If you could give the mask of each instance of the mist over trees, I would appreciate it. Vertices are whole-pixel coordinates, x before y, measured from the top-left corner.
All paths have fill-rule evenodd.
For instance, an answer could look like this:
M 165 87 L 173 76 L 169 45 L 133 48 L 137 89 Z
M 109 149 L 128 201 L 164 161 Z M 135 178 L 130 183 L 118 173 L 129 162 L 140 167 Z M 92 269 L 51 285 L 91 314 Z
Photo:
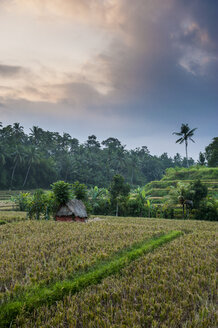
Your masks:
M 84 183 L 88 186 L 109 187 L 114 175 L 119 174 L 123 176 L 126 182 L 133 186 L 142 186 L 150 181 L 160 179 L 163 175 L 166 168 L 178 166 L 179 167 L 186 167 L 186 158 L 181 157 L 178 153 L 172 158 L 165 153 L 160 156 L 151 155 L 146 146 L 139 147 L 133 150 L 127 150 L 117 138 L 110 137 L 100 143 L 95 135 L 88 136 L 86 142 L 80 143 L 78 139 L 71 137 L 67 132 L 61 135 L 57 132 L 46 131 L 39 127 L 34 126 L 30 129 L 30 133 L 26 134 L 23 127 L 18 122 L 11 125 L 4 126 L 0 123 L 0 189 L 20 189 L 49 188 L 51 183 L 58 180 L 62 180 L 69 182 L 79 181 L 80 183 Z M 189 158 L 189 165 L 194 165 L 194 160 Z

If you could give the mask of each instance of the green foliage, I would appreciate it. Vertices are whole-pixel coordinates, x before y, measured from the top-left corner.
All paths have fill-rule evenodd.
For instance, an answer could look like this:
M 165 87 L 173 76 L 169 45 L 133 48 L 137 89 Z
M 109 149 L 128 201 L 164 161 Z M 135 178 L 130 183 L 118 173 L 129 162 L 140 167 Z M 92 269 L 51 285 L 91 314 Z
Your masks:
M 57 204 L 57 206 L 60 206 L 65 204 L 69 201 L 70 197 L 70 184 L 63 181 L 57 181 L 51 185 L 53 193 L 54 193 L 55 200 Z
M 77 181 L 72 185 L 72 187 L 73 193 L 76 199 L 84 201 L 87 200 L 87 186 L 84 184 L 82 184 Z
M 21 190 L 24 185 L 26 190 L 39 188 L 48 189 L 51 183 L 59 180 L 71 183 L 77 181 L 91 187 L 95 186 L 102 187 L 108 187 L 114 175 L 119 174 L 123 176 L 127 182 L 134 186 L 141 186 L 150 181 L 160 179 L 163 175 L 166 168 L 178 166 L 183 167 L 186 165 L 184 158 L 177 154 L 172 158 L 165 153 L 160 156 L 152 156 L 146 146 L 139 147 L 133 150 L 127 150 L 118 139 L 110 137 L 100 143 L 95 135 L 88 136 L 87 141 L 82 144 L 75 138 L 66 133 L 61 135 L 57 132 L 46 131 L 39 127 L 35 126 L 30 129 L 30 134 L 25 134 L 22 126 L 17 123 L 12 124 L 14 125 L 0 126 L 0 189 L 14 189 Z M 193 164 L 193 160 L 188 161 Z
M 2 220 L 0 220 L 0 225 L 3 225 L 7 223 L 6 221 Z
M 20 192 L 19 194 L 11 197 L 11 201 L 16 203 L 15 204 L 18 206 L 19 211 L 27 211 L 30 195 L 30 193 L 28 193 Z
M 164 204 L 162 209 L 163 213 L 163 217 L 168 218 L 174 218 L 175 213 L 174 212 L 175 207 L 179 204 L 182 206 L 183 212 L 183 217 L 185 217 L 185 209 L 186 211 L 186 217 L 189 217 L 189 210 L 192 210 L 192 208 L 198 208 L 201 200 L 205 198 L 207 195 L 207 188 L 199 179 L 188 184 L 185 184 L 181 182 L 178 182 L 177 187 L 171 187 L 169 192 L 167 196 L 165 196 L 164 200 Z M 186 203 L 190 201 L 194 202 L 192 206 Z
M 205 148 L 205 155 L 208 162 L 208 166 L 213 167 L 218 167 L 218 137 L 215 137 L 211 143 Z
M 110 201 L 108 197 L 109 193 L 107 189 L 105 188 L 98 188 L 96 185 L 94 188 L 90 188 L 88 191 L 88 201 L 90 205 L 91 209 L 90 210 L 92 214 L 102 214 L 106 215 L 110 214 Z
M 190 129 L 188 125 L 189 124 L 182 124 L 181 127 L 180 132 L 174 132 L 175 135 L 180 136 L 180 138 L 176 140 L 176 143 L 183 144 L 181 143 L 185 142 L 186 158 L 187 163 L 187 167 L 189 167 L 188 154 L 187 150 L 188 144 L 188 140 L 191 140 L 193 143 L 194 141 L 192 138 L 194 134 L 194 131 L 198 128 Z
M 124 179 L 120 174 L 119 176 L 118 174 L 114 176 L 109 189 L 111 202 L 112 206 L 114 205 L 112 204 L 116 205 L 116 216 L 120 215 L 119 214 L 119 213 L 123 213 L 124 216 L 126 211 L 125 209 L 127 204 L 127 196 L 128 196 L 130 191 L 130 187 L 129 184 L 125 183 Z M 121 210 L 120 212 L 119 210 L 119 206 Z
M 205 156 L 201 151 L 199 154 L 199 158 L 198 163 L 203 166 L 204 165 L 206 164 L 206 160 Z
M 166 173 L 162 180 L 160 181 L 166 181 L 185 180 L 194 180 L 198 179 L 203 180 L 207 180 L 218 179 L 218 168 L 210 168 L 199 166 L 195 166 L 197 167 L 192 167 L 188 169 L 186 168 L 172 168 L 166 169 Z
M 111 197 L 112 200 L 116 200 L 118 197 L 123 196 L 128 196 L 129 192 L 130 192 L 130 188 L 129 184 L 128 184 L 124 182 L 124 178 L 120 175 L 118 175 L 118 174 L 114 176 L 110 186 L 109 190 Z
M 193 200 L 194 206 L 194 208 L 198 208 L 201 200 L 205 198 L 207 195 L 208 191 L 207 187 L 203 184 L 202 183 L 200 180 L 193 181 L 195 182 L 190 183 L 188 191 L 188 195 L 186 195 L 186 199 L 190 199 Z
M 29 200 L 27 206 L 28 215 L 30 218 L 34 218 L 38 220 L 40 219 L 40 214 L 42 214 L 44 212 L 45 208 L 45 195 L 43 190 L 39 189 L 37 191 L 36 189 L 31 199 L 29 196 Z
M 204 199 L 204 200 L 200 202 L 198 207 L 197 210 L 194 211 L 193 216 L 194 214 L 193 218 L 199 220 L 203 220 L 218 221 L 218 201 L 214 199 Z

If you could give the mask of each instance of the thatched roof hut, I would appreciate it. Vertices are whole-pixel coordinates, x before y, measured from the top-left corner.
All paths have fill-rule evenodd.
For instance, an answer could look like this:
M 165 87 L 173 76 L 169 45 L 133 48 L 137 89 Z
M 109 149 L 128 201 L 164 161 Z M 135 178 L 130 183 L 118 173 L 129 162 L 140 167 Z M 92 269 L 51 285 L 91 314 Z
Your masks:
M 87 214 L 86 209 L 82 201 L 80 200 L 74 199 L 69 201 L 64 205 L 63 206 L 62 205 L 56 214 L 56 220 L 59 221 L 78 221 L 85 222 L 85 221 L 87 218 Z

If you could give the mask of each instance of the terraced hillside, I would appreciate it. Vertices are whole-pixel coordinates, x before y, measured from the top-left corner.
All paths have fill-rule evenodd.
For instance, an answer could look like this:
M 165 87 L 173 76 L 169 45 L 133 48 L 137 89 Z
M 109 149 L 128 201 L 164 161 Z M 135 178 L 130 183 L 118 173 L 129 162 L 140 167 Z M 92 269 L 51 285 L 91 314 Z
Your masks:
M 184 168 L 180 168 L 176 169 L 171 168 L 167 170 L 165 176 L 159 181 L 153 181 L 149 183 L 145 186 L 146 195 L 152 200 L 153 204 L 162 204 L 164 195 L 165 197 L 169 192 L 171 187 L 176 187 L 179 182 L 185 183 L 189 183 L 199 178 L 208 188 L 208 194 L 215 197 L 218 197 L 218 168 L 195 167 L 188 169 Z
M 0 190 L 0 211 L 6 211 L 17 210 L 17 206 L 16 205 L 12 200 L 12 198 L 19 195 L 19 193 L 23 192 L 25 193 L 30 192 L 30 193 L 34 191 L 28 190 Z
M 0 211 L 4 211 L 11 210 L 15 209 L 15 204 L 11 201 L 11 197 L 12 197 L 18 194 L 20 192 L 18 191 L 12 191 L 4 190 L 0 190 Z

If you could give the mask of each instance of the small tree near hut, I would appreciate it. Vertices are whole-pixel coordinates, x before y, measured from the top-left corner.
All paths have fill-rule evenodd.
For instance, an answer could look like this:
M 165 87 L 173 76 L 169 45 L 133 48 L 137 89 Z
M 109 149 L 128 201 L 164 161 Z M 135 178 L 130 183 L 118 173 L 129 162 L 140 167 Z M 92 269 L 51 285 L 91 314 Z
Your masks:
M 87 199 L 87 188 L 85 184 L 82 184 L 77 181 L 73 184 L 72 185 L 72 190 L 74 195 L 76 199 L 84 201 L 88 200 Z
M 119 204 L 122 200 L 123 198 L 127 197 L 130 191 L 130 187 L 129 184 L 125 183 L 124 178 L 120 175 L 118 174 L 114 176 L 109 189 L 111 198 L 111 203 L 114 204 L 112 203 L 116 204 L 116 216 L 118 216 L 119 212 Z
M 57 181 L 51 185 L 53 193 L 54 193 L 56 203 L 57 207 L 60 207 L 62 205 L 66 204 L 70 199 L 70 184 L 63 181 Z

